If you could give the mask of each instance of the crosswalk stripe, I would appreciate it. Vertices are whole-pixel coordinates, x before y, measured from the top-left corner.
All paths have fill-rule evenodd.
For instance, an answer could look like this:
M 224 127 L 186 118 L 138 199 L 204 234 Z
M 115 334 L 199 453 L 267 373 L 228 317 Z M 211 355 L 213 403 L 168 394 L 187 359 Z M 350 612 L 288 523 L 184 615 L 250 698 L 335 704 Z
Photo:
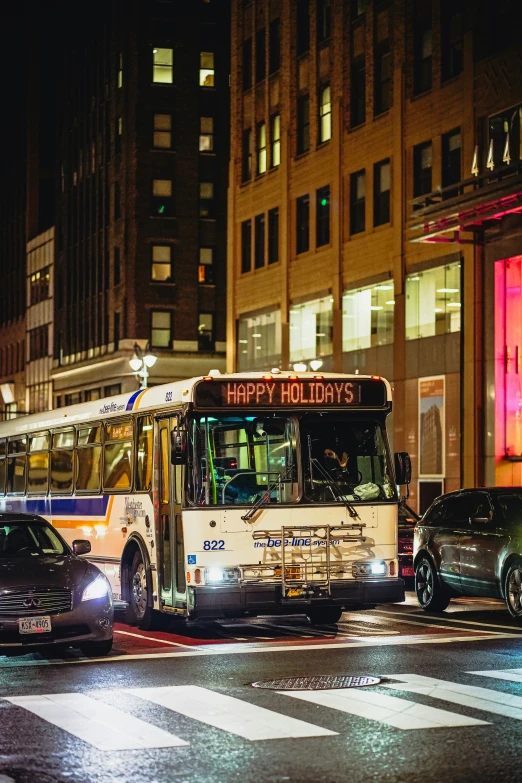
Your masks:
M 101 750 L 129 750 L 139 748 L 159 748 L 185 746 L 189 743 L 170 733 L 135 717 L 119 709 L 81 693 L 64 693 L 36 696 L 24 696 L 5 698 L 12 704 L 23 708 L 58 727 Z
M 453 703 L 517 719 L 522 721 L 522 697 L 480 687 L 466 685 L 415 674 L 393 674 L 388 676 L 393 679 L 399 680 L 405 684 L 393 683 L 382 683 L 387 688 L 421 694 Z
M 202 687 L 190 686 L 175 686 L 125 689 L 125 692 L 162 706 L 196 720 L 237 735 L 249 740 L 259 740 L 306 737 L 331 736 L 338 733 L 305 722 Z
M 492 678 L 514 682 L 522 682 L 522 668 L 511 669 L 488 671 L 487 670 L 481 671 L 472 671 L 466 673 L 470 674 L 490 677 Z
M 406 730 L 447 727 L 458 727 L 476 725 L 488 725 L 486 722 L 444 710 L 423 705 L 408 700 L 390 696 L 372 691 L 352 690 L 333 690 L 293 692 L 283 691 L 278 693 L 311 703 L 372 720 L 401 729 Z

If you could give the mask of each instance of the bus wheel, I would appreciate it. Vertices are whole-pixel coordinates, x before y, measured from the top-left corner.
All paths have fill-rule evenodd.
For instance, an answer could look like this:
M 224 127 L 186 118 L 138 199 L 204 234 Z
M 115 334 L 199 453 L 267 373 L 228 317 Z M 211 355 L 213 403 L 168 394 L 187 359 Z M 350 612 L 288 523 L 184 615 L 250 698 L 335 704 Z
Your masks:
M 137 550 L 134 556 L 130 570 L 129 585 L 128 593 L 129 599 L 126 617 L 127 624 L 136 625 L 141 629 L 146 630 L 151 630 L 155 624 L 155 613 L 150 604 L 152 599 L 150 579 L 140 550 Z
M 326 607 L 316 607 L 312 608 L 307 611 L 307 617 L 312 625 L 328 625 L 337 624 L 342 615 L 342 607 L 337 607 L 328 606 Z

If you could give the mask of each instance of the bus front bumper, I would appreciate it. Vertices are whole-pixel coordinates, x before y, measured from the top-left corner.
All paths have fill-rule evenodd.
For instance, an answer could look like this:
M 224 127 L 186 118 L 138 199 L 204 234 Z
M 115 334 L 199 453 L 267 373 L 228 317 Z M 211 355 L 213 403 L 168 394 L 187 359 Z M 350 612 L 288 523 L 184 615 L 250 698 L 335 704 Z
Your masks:
M 282 583 L 248 583 L 240 585 L 192 586 L 188 588 L 188 614 L 191 619 L 241 616 L 247 614 L 304 614 L 309 609 L 318 605 L 343 607 L 347 610 L 375 604 L 403 602 L 405 596 L 403 579 L 389 577 L 381 579 L 347 580 L 332 580 L 330 584 L 330 595 L 324 595 L 324 591 L 318 591 L 318 598 L 314 597 L 309 600 L 282 598 Z

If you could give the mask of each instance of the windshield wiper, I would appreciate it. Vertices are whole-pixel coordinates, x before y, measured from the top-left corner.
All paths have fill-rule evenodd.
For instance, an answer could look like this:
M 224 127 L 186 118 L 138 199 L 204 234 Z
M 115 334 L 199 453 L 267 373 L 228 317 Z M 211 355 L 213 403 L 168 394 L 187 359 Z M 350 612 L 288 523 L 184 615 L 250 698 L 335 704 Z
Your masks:
M 294 465 L 290 464 L 282 471 L 278 475 L 277 479 L 264 491 L 259 499 L 258 499 L 241 519 L 246 522 L 251 519 L 259 508 L 270 502 L 271 493 L 293 472 Z

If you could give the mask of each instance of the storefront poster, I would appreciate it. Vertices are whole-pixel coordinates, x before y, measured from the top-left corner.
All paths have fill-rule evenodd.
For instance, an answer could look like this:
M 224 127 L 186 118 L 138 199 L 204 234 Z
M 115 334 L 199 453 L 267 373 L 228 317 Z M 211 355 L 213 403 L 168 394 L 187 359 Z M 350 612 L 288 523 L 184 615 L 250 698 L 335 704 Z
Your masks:
M 445 376 L 440 376 L 419 379 L 418 391 L 419 395 L 419 476 L 444 478 L 445 426 Z

